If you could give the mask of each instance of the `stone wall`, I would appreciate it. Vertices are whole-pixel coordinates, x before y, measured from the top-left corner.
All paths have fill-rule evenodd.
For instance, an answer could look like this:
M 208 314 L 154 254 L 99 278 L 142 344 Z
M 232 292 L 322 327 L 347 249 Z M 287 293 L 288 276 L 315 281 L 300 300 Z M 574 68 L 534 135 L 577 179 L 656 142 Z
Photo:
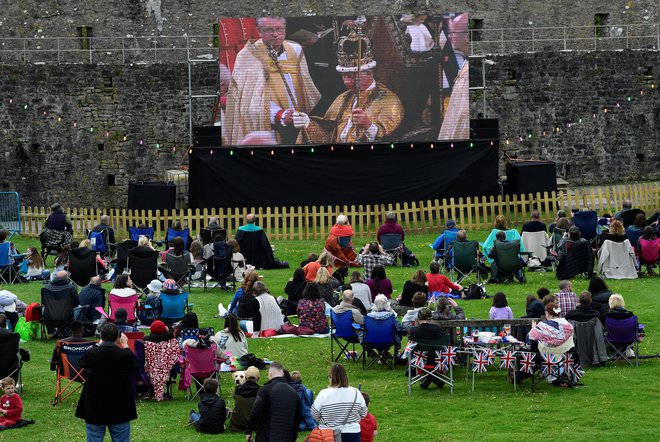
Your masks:
M 0 66 L 0 156 L 2 163 L 0 170 L 0 190 L 19 191 L 24 204 L 45 205 L 56 199 L 66 205 L 100 207 L 123 207 L 127 202 L 128 181 L 162 180 L 164 170 L 182 166 L 187 162 L 188 130 L 188 76 L 185 64 L 167 65 L 118 66 L 74 65 Z M 211 118 L 212 102 L 193 102 L 195 124 L 208 125 Z M 217 65 L 199 65 L 197 84 L 216 85 Z
M 552 26 L 591 26 L 594 22 L 594 14 L 609 14 L 608 23 L 613 25 L 647 23 L 658 23 L 660 16 L 656 0 L 628 0 L 624 2 L 604 2 L 600 0 L 573 2 L 562 0 L 508 0 L 495 2 L 491 0 L 455 1 L 424 0 L 394 0 L 390 1 L 372 0 L 300 0 L 276 2 L 262 0 L 238 1 L 196 0 L 88 0 L 84 2 L 69 0 L 16 0 L 4 2 L 0 17 L 0 37 L 78 37 L 77 27 L 90 26 L 95 36 L 208 35 L 212 34 L 213 24 L 218 17 L 230 16 L 287 15 L 352 15 L 358 12 L 369 15 L 421 11 L 451 12 L 467 11 L 475 18 L 483 20 L 483 29 L 529 26 L 541 27 Z
M 599 51 L 595 52 L 568 52 L 512 55 L 492 58 L 496 65 L 486 65 L 486 117 L 500 119 L 501 150 L 524 159 L 541 159 L 555 161 L 559 175 L 564 177 L 571 185 L 598 184 L 636 180 L 652 180 L 660 178 L 660 99 L 658 77 L 660 53 L 656 51 L 631 51 L 617 52 Z M 482 91 L 472 91 L 471 96 L 471 109 L 473 118 L 483 112 Z M 481 86 L 481 62 L 471 65 L 471 86 Z

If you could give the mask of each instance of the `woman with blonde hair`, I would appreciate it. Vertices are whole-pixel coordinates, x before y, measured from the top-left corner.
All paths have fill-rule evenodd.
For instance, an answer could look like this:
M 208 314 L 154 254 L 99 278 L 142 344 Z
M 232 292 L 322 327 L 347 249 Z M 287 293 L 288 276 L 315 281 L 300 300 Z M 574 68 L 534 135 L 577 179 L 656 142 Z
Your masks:
M 338 298 L 335 294 L 335 290 L 340 286 L 339 281 L 330 275 L 326 267 L 320 267 L 313 282 L 315 282 L 318 286 L 321 297 L 326 302 L 332 307 L 336 306 L 339 302 Z
M 367 408 L 363 397 L 359 390 L 349 386 L 349 379 L 345 368 L 338 364 L 333 364 L 330 369 L 329 376 L 330 386 L 319 392 L 311 408 L 311 417 L 319 423 L 319 429 L 341 430 L 341 441 L 346 442 L 359 442 L 361 438 L 360 420 L 367 415 Z
M 332 256 L 325 250 L 318 258 L 317 260 L 306 264 L 303 268 L 305 272 L 305 279 L 310 282 L 313 282 L 315 279 L 318 271 L 321 267 L 325 267 L 328 270 L 329 274 L 332 274 L 333 267 L 333 260 Z
M 491 264 L 495 259 L 489 256 L 496 240 L 496 235 L 500 232 L 504 232 L 507 241 L 520 241 L 520 251 L 524 253 L 524 246 L 519 232 L 515 229 L 509 229 L 507 219 L 502 215 L 497 215 L 494 222 L 494 227 L 483 244 L 483 250 L 487 260 Z
M 614 319 L 626 319 L 631 317 L 635 314 L 633 312 L 625 308 L 625 302 L 623 296 L 619 294 L 612 294 L 610 297 L 608 302 L 609 306 L 609 311 L 605 315 L 606 319 L 608 317 Z
M 609 240 L 614 242 L 621 243 L 628 239 L 624 226 L 622 222 L 618 220 L 615 220 L 611 222 L 608 233 L 605 234 L 603 242 L 606 240 Z

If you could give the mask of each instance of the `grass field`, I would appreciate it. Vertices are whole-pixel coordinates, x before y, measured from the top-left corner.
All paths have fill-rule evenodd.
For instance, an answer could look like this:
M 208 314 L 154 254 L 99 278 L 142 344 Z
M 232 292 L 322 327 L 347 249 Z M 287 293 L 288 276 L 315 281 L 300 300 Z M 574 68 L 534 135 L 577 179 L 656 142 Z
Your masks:
M 658 440 L 658 423 L 660 416 L 660 359 L 641 360 L 639 368 L 619 364 L 587 369 L 582 386 L 574 390 L 558 388 L 543 384 L 532 394 L 528 381 L 515 394 L 504 373 L 490 368 L 488 373 L 478 375 L 475 392 L 471 392 L 462 367 L 457 368 L 454 396 L 450 398 L 448 389 L 439 390 L 433 387 L 426 391 L 414 386 L 412 397 L 408 397 L 404 368 L 393 371 L 379 365 L 363 372 L 361 366 L 345 362 L 352 385 L 362 384 L 362 389 L 370 393 L 372 404 L 370 410 L 377 418 L 379 427 L 378 441 L 456 441 L 479 440 L 503 441 L 528 439 L 567 440 Z M 36 420 L 36 424 L 22 429 L 0 432 L 0 440 L 77 441 L 85 439 L 84 422 L 74 417 L 77 394 L 55 408 L 50 405 L 55 392 L 55 374 L 49 370 L 48 360 L 55 342 L 30 342 L 23 345 L 32 352 L 32 360 L 24 365 L 24 417 Z M 229 433 L 219 436 L 198 435 L 191 427 L 184 427 L 188 411 L 197 405 L 185 400 L 183 392 L 175 391 L 174 401 L 158 403 L 147 401 L 138 404 L 138 420 L 132 424 L 133 441 L 209 440 L 218 438 L 229 441 L 245 440 L 241 433 Z M 326 386 L 330 355 L 329 339 L 250 339 L 249 350 L 261 357 L 282 362 L 288 370 L 301 370 L 304 384 L 316 392 Z M 634 311 L 646 326 L 646 338 L 639 348 L 642 355 L 660 353 L 660 314 L 657 298 L 660 294 L 660 278 L 646 278 L 632 281 L 610 281 L 610 288 L 624 296 L 628 308 Z M 516 318 L 525 314 L 525 295 L 542 286 L 555 290 L 558 282 L 552 273 L 528 273 L 527 284 L 488 285 L 488 294 L 504 291 Z M 214 291 L 209 293 L 193 288 L 190 299 L 202 325 L 222 329 L 222 320 L 212 318 L 220 301 L 227 306 L 234 293 Z M 321 241 L 274 242 L 277 257 L 296 265 L 311 251 L 319 252 L 324 247 Z M 435 239 L 430 234 L 409 237 L 406 243 L 417 255 L 425 269 L 430 261 L 431 251 L 427 245 Z M 263 271 L 264 280 L 273 295 L 283 295 L 283 289 L 293 269 Z M 39 300 L 41 282 L 1 287 L 12 291 L 27 303 Z M 491 300 L 460 301 L 468 318 L 487 318 Z M 397 295 L 414 270 L 409 268 L 386 268 Z M 230 407 L 233 389 L 229 376 L 222 375 L 222 393 Z M 37 240 L 17 237 L 14 242 L 21 251 L 28 245 L 39 245 Z M 588 281 L 576 278 L 573 289 L 578 292 L 586 289 Z M 483 240 L 487 232 L 473 232 L 471 238 Z M 362 238 L 354 242 L 362 245 L 368 238 Z

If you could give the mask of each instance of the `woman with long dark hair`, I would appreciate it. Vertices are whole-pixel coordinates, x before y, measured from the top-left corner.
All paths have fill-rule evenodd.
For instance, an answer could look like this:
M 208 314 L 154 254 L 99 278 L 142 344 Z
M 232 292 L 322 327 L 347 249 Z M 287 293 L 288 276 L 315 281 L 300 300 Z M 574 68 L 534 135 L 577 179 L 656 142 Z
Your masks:
M 381 265 L 377 265 L 373 268 L 371 278 L 366 281 L 366 283 L 369 287 L 371 291 L 372 301 L 379 294 L 383 294 L 386 298 L 390 299 L 393 290 L 391 282 L 386 276 L 385 268 Z
M 224 329 L 218 332 L 214 337 L 214 341 L 217 346 L 216 355 L 222 360 L 228 360 L 234 357 L 240 357 L 248 353 L 248 345 L 246 336 L 240 329 L 238 319 L 235 314 L 229 313 L 225 318 L 224 325 Z

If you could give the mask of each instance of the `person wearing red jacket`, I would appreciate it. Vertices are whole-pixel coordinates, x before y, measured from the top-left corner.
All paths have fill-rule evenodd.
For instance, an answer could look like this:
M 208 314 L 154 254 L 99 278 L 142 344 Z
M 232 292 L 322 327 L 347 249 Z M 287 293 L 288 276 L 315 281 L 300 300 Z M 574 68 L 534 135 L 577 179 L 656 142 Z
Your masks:
M 15 382 L 13 378 L 7 377 L 2 380 L 2 386 L 5 394 L 0 399 L 0 412 L 3 414 L 0 417 L 0 430 L 6 428 L 14 426 L 17 423 L 22 420 L 22 416 L 23 406 L 22 401 L 19 395 L 15 393 Z

